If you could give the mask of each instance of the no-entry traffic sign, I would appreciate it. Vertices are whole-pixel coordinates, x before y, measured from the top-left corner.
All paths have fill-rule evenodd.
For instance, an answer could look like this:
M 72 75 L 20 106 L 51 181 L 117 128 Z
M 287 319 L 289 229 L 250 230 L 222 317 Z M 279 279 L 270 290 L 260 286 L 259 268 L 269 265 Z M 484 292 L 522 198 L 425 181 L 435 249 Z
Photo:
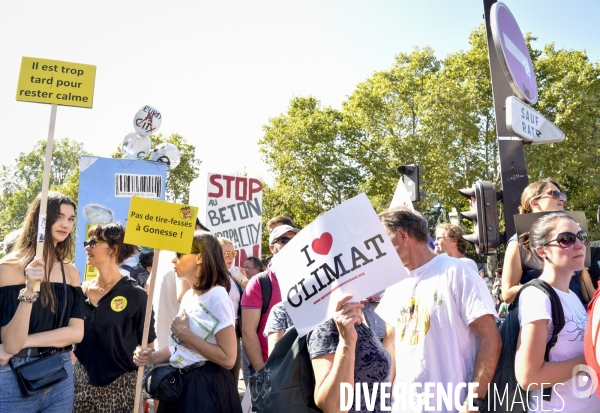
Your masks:
M 499 60 L 504 71 L 515 94 L 521 99 L 530 104 L 535 104 L 538 97 L 538 91 L 535 74 L 530 55 L 523 36 L 515 19 L 507 6 L 500 2 L 492 4 L 490 20 L 495 47 Z

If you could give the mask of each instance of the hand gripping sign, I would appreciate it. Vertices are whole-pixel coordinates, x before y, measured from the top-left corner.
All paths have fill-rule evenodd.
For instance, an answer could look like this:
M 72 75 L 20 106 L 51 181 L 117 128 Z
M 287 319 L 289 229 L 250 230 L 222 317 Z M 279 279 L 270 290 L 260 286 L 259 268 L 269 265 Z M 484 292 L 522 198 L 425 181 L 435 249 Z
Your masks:
M 345 295 L 353 294 L 353 301 L 359 301 L 400 281 L 408 275 L 383 226 L 364 192 L 320 216 L 296 235 L 291 241 L 274 256 L 272 266 L 280 285 L 283 303 L 301 337 L 334 315 L 337 302 Z
M 155 248 L 152 268 L 150 277 L 147 306 L 145 316 L 141 346 L 143 348 L 147 347 L 154 289 L 160 249 L 187 253 L 191 251 L 192 240 L 195 229 L 198 208 L 193 206 L 172 203 L 133 196 L 131 200 L 124 242 L 129 244 L 146 246 Z M 141 390 L 144 367 L 140 366 L 138 370 L 134 412 L 138 412 L 141 396 Z

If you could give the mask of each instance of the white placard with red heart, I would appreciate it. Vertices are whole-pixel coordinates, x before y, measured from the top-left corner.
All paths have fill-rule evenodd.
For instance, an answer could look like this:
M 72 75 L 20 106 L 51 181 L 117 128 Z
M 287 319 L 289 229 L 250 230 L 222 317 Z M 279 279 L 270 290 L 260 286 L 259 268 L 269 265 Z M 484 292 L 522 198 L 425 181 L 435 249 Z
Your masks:
M 338 301 L 347 294 L 353 294 L 353 301 L 359 301 L 404 279 L 408 274 L 366 195 L 363 193 L 345 202 L 320 216 L 296 235 L 273 259 L 273 269 L 277 276 L 284 305 L 301 337 L 331 317 L 335 312 Z

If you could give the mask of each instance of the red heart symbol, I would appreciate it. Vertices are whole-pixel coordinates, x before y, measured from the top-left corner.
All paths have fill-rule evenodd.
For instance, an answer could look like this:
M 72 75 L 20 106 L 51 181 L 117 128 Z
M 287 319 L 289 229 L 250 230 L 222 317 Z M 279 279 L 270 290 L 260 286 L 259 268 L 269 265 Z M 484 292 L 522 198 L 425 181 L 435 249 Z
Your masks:
M 311 245 L 313 250 L 318 254 L 323 255 L 327 255 L 331 248 L 333 242 L 333 238 L 331 234 L 325 231 L 320 238 L 315 238 Z

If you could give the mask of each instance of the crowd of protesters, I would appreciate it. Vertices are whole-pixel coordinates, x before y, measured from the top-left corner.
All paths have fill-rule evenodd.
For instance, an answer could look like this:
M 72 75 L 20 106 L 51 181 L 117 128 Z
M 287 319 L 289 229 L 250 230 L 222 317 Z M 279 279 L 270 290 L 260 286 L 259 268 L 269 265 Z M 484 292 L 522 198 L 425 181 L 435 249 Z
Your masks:
M 261 257 L 249 257 L 235 265 L 237 253 L 233 240 L 216 237 L 198 221 L 189 254 L 161 251 L 161 261 L 172 264 L 155 269 L 153 311 L 147 346 L 141 347 L 153 254 L 143 250 L 137 263 L 125 264 L 138 248 L 124 243 L 124 228 L 118 223 L 91 226 L 84 242 L 88 263 L 98 270 L 96 278 L 81 284 L 79 273 L 73 264 L 76 203 L 64 194 L 49 192 L 43 258 L 35 258 L 40 197 L 33 202 L 19 233 L 5 246 L 0 264 L 0 411 L 57 412 L 108 412 L 133 411 L 138 366 L 148 366 L 146 375 L 164 365 L 180 371 L 182 387 L 178 398 L 157 400 L 154 406 L 157 412 L 242 412 L 237 386 L 241 373 L 248 388 L 249 378 L 262 369 L 283 336 L 294 326 L 283 305 L 278 279 L 287 276 Z M 573 218 L 563 212 L 567 197 L 557 182 L 547 179 L 530 184 L 523 193 L 520 213 L 546 212 L 526 233 L 510 238 L 502 268 L 495 269 L 493 280 L 486 282 L 475 262 L 464 255 L 468 246 L 458 225 L 442 224 L 436 228 L 433 250 L 427 222 L 421 214 L 406 207 L 392 207 L 380 213 L 379 218 L 409 277 L 371 297 L 344 296 L 338 303 L 334 316 L 311 332 L 306 339 L 315 381 L 314 404 L 324 412 L 340 411 L 342 384 L 359 382 L 372 391 L 380 383 L 393 383 L 391 401 L 392 411 L 425 411 L 422 395 L 405 389 L 440 382 L 453 388 L 462 408 L 437 405 L 437 411 L 484 411 L 488 389 L 501 353 L 502 341 L 497 327 L 517 296 L 521 332 L 515 360 L 515 374 L 522 387 L 529 387 L 530 412 L 561 407 L 561 411 L 600 411 L 600 401 L 595 393 L 585 399 L 574 396 L 573 368 L 586 364 L 583 352 L 583 332 L 587 324 L 586 297 L 580 293 L 588 235 Z M 538 278 L 553 288 L 560 299 L 566 322 L 547 358 L 543 351 L 554 330 L 550 298 L 534 287 L 519 291 L 529 280 Z M 270 253 L 276 255 L 301 231 L 289 217 L 279 216 L 267 221 Z M 28 364 L 54 363 L 53 382 L 32 391 L 22 371 Z M 366 390 L 344 412 L 382 411 L 381 398 L 367 411 Z M 541 382 L 546 387 L 562 384 L 553 400 L 543 405 Z M 439 386 L 429 390 L 434 401 L 440 397 Z M 461 388 L 460 383 L 475 383 Z

